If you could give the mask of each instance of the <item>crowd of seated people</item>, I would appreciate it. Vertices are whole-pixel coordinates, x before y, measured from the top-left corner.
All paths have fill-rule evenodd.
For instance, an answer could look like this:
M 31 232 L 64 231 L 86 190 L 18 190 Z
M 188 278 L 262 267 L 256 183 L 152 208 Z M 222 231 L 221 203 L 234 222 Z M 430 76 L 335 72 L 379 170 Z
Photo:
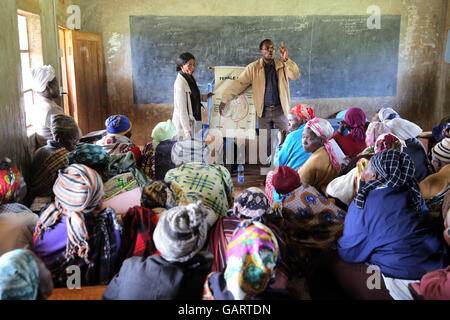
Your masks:
M 422 130 L 417 124 L 402 118 L 393 108 L 381 108 L 369 121 L 362 108 L 350 108 L 339 114 L 338 128 L 326 119 L 317 117 L 312 106 L 299 105 L 292 108 L 287 131 L 279 132 L 273 163 L 276 168 L 267 174 L 264 191 L 254 186 L 235 194 L 232 176 L 224 165 L 210 162 L 211 150 L 207 143 L 196 138 L 180 138 L 171 120 L 160 123 L 153 128 L 150 142 L 142 149 L 131 141 L 132 124 L 126 115 L 112 115 L 105 121 L 105 132 L 94 141 L 80 142 L 80 131 L 74 119 L 64 114 L 52 114 L 48 142 L 32 153 L 30 176 L 25 180 L 6 154 L 0 164 L 0 299 L 47 299 L 55 288 L 65 288 L 71 280 L 71 266 L 78 269 L 81 286 L 106 285 L 102 298 L 106 300 L 184 299 L 197 300 L 304 300 L 328 298 L 405 300 L 422 299 L 450 299 L 450 272 L 448 254 L 450 239 L 450 123 L 441 123 L 432 130 L 436 141 L 427 151 L 418 138 Z M 380 272 L 374 289 L 366 287 L 371 274 L 368 270 Z

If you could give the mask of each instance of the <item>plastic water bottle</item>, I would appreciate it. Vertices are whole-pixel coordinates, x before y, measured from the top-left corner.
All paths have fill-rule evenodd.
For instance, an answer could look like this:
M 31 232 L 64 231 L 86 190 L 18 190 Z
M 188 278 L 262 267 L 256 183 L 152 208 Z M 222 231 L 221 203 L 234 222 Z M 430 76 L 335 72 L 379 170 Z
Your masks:
M 244 166 L 241 162 L 238 166 L 238 170 L 237 179 L 239 184 L 243 184 L 244 182 Z

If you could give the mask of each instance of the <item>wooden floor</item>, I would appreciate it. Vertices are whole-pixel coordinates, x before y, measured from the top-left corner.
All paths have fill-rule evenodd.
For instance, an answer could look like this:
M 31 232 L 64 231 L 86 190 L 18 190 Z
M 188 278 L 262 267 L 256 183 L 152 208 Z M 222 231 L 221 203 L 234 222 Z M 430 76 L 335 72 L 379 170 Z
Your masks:
M 87 287 L 82 287 L 79 289 L 55 288 L 53 294 L 49 298 L 49 300 L 100 300 L 103 293 L 107 286 L 89 286 Z M 243 184 L 238 184 L 237 179 L 237 174 L 232 174 L 232 178 L 234 187 L 234 193 L 236 198 L 244 189 L 251 187 L 257 187 L 264 191 L 265 191 L 265 175 L 261 175 L 259 165 L 245 165 L 244 175 L 245 179 Z

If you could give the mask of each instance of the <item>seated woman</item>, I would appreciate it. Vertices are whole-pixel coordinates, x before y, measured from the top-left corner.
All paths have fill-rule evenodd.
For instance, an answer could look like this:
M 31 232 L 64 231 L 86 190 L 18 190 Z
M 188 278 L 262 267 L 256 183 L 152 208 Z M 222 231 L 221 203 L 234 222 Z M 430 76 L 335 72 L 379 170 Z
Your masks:
M 162 181 L 152 181 L 143 188 L 139 206 L 135 206 L 128 209 L 121 219 L 123 228 L 122 232 L 120 253 L 119 254 L 121 262 L 126 259 L 132 256 L 140 256 L 145 258 L 156 253 L 156 248 L 153 241 L 153 234 L 160 217 L 163 212 L 178 206 L 183 206 L 189 204 L 182 190 L 175 184 Z
M 375 153 L 374 149 L 375 143 L 378 137 L 383 134 L 391 133 L 389 129 L 384 123 L 380 122 L 370 122 L 367 128 L 366 132 L 366 136 L 365 140 L 366 144 L 366 149 L 365 149 L 360 153 L 363 154 L 369 154 L 373 155 Z
M 108 300 L 176 300 L 180 299 L 191 300 L 201 300 L 202 286 L 210 270 L 212 258 L 211 254 L 201 251 L 207 239 L 207 226 L 205 222 L 206 211 L 200 200 L 185 206 L 177 206 L 163 213 L 153 235 L 154 244 L 160 255 L 154 254 L 146 258 L 134 256 L 125 260 L 119 272 L 111 281 L 103 294 L 102 298 Z
M 203 300 L 262 300 L 285 299 L 296 299 L 289 291 L 282 289 L 274 289 L 269 285 L 275 281 L 276 271 L 280 260 L 280 256 L 277 239 L 271 229 L 259 222 L 248 220 L 242 220 L 233 233 L 232 239 L 228 245 L 226 257 L 227 261 L 225 270 L 220 272 L 214 272 L 209 274 L 204 284 Z
M 105 123 L 107 134 L 101 139 L 94 144 L 98 145 L 103 146 L 106 152 L 111 155 L 126 153 L 130 151 L 134 154 L 137 166 L 140 167 L 142 158 L 141 151 L 130 139 L 132 135 L 132 124 L 130 120 L 124 115 L 113 115 L 106 119 Z
M 5 157 L 0 163 L 0 255 L 12 250 L 26 248 L 32 244 L 33 232 L 35 225 L 39 217 L 27 207 L 20 203 L 23 199 L 26 193 L 26 186 L 18 169 L 11 165 L 11 160 Z
M 304 164 L 311 154 L 305 152 L 301 141 L 306 122 L 314 118 L 314 112 L 312 108 L 307 105 L 299 105 L 293 108 L 292 108 L 288 117 L 288 128 L 286 132 L 280 130 L 278 138 L 279 144 L 275 152 L 274 160 L 273 164 L 276 166 L 285 165 L 290 167 L 296 170 Z M 274 192 L 272 182 L 273 171 L 269 171 L 266 177 L 266 193 L 269 199 L 270 204 L 280 200 L 280 197 L 278 193 Z
M 103 147 L 93 144 L 84 143 L 76 146 L 75 150 L 67 154 L 68 165 L 75 164 L 83 164 L 95 170 L 102 177 L 102 181 L 105 182 L 107 181 L 107 166 L 110 160 L 110 155 L 105 151 Z
M 329 183 L 326 189 L 326 194 L 344 203 L 348 207 L 355 197 L 360 185 L 361 176 L 365 169 L 372 155 L 368 153 L 367 158 L 359 159 L 355 167 L 348 172 L 338 177 Z M 394 135 L 386 132 L 378 137 L 372 148 L 375 154 L 384 150 L 395 149 L 401 151 L 403 150 L 402 142 Z
M 374 118 L 376 118 L 377 119 L 372 119 L 372 121 L 378 121 L 382 122 L 386 120 L 391 120 L 396 118 L 400 118 L 400 116 L 393 108 L 387 107 L 383 107 L 375 114 Z
M 360 187 L 357 196 L 350 206 L 346 216 L 343 235 L 338 241 L 338 250 L 339 258 L 335 267 L 338 279 L 343 287 L 354 299 L 411 299 L 407 286 L 411 282 L 419 279 L 426 273 L 431 270 L 441 269 L 447 266 L 447 253 L 442 236 L 438 235 L 433 228 L 430 214 L 420 193 L 417 182 L 414 178 L 414 165 L 410 157 L 405 153 L 395 150 L 385 150 L 373 156 L 363 176 L 364 185 Z M 382 279 L 378 280 L 379 287 L 375 290 L 370 290 L 367 285 L 368 279 L 374 272 L 366 272 L 369 265 L 381 271 Z
M 51 275 L 45 265 L 32 251 L 24 249 L 17 249 L 8 252 L 0 256 L 0 300 L 45 300 L 53 293 L 53 284 Z
M 431 162 L 436 173 L 429 175 L 419 183 L 421 193 L 425 200 L 430 211 L 440 212 L 443 204 L 444 198 L 450 189 L 450 138 L 445 138 L 432 149 L 432 160 Z
M 47 145 L 42 147 L 37 150 L 32 160 L 30 168 L 31 177 L 29 185 L 30 197 L 53 197 L 52 188 L 58 174 L 58 170 L 66 167 L 68 162 L 66 157 L 67 153 L 74 150 L 79 140 L 79 130 L 78 126 L 73 118 L 64 114 L 51 115 L 51 129 L 53 140 L 48 140 Z M 38 207 L 36 211 L 41 210 Z
M 422 129 L 414 123 L 401 118 L 395 118 L 391 120 L 385 120 L 384 123 L 390 130 L 395 135 L 404 142 L 406 147 L 404 150 L 411 158 L 414 164 L 415 170 L 416 168 L 415 175 L 416 179 L 420 182 L 434 172 L 430 162 L 427 156 L 427 153 L 422 143 L 416 138 L 422 131 Z
M 206 163 L 201 163 L 202 159 L 208 159 L 209 153 L 209 147 L 204 147 L 201 141 L 194 140 L 178 141 L 173 147 L 172 152 L 172 161 L 177 167 L 168 171 L 164 180 L 166 182 L 174 182 L 182 189 L 189 202 L 193 202 L 201 199 L 204 205 L 215 213 L 215 217 L 213 223 L 207 223 L 211 226 L 218 217 L 226 215 L 229 208 L 233 205 L 234 197 L 234 188 L 230 173 L 226 168 L 221 165 L 215 164 L 210 165 Z
M 340 122 L 339 128 L 332 136 L 336 141 L 341 148 L 345 155 L 352 157 L 356 156 L 366 148 L 365 137 L 365 133 L 366 129 L 365 124 L 366 116 L 363 110 L 359 108 L 350 108 L 345 115 L 345 120 Z M 346 128 L 350 132 L 346 135 L 343 134 Z
M 158 123 L 154 128 L 151 135 L 152 141 L 145 146 L 142 152 L 142 163 L 141 168 L 151 180 L 163 180 L 167 171 L 175 167 L 171 160 L 171 149 L 176 142 L 175 138 L 177 134 L 176 129 L 171 120 L 170 119 L 166 121 Z
M 41 214 L 34 232 L 33 245 L 33 250 L 43 261 L 52 274 L 56 287 L 66 286 L 67 274 L 66 268 L 72 265 L 78 266 L 81 271 L 81 285 L 91 285 L 106 284 L 115 273 L 117 255 L 120 245 L 120 227 L 115 218 L 115 212 L 109 208 L 100 212 L 98 210 L 103 198 L 103 184 L 100 176 L 96 171 L 84 165 L 74 164 L 60 171 L 53 188 L 55 199 Z
M 298 172 L 302 181 L 320 191 L 328 185 L 328 183 L 338 176 L 340 171 L 342 155 L 338 156 L 343 152 L 332 138 L 333 133 L 333 129 L 331 125 L 327 120 L 319 118 L 315 118 L 307 122 L 303 133 L 302 140 L 304 151 L 311 154 L 307 161 L 298 169 Z

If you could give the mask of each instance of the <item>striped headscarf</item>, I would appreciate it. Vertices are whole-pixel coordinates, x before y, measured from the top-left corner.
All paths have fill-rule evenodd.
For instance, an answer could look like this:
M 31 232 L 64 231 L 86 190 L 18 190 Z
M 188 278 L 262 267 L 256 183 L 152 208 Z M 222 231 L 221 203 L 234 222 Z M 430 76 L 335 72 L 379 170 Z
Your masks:
M 0 165 L 0 204 L 4 204 L 10 201 L 14 195 L 20 184 L 20 180 L 21 176 L 19 170 L 15 167 L 11 165 L 11 160 L 6 157 L 1 160 Z
M 289 111 L 294 114 L 295 114 L 299 117 L 307 121 L 308 121 L 314 118 L 315 117 L 313 108 L 307 105 L 303 105 L 301 104 L 294 107 Z
M 366 136 L 365 140 L 367 148 L 368 147 L 373 147 L 375 144 L 375 142 L 379 136 L 386 133 L 390 133 L 390 129 L 382 122 L 371 122 L 368 127 L 366 131 Z
M 232 239 L 228 245 L 226 254 L 227 264 L 224 274 L 227 290 L 231 292 L 235 300 L 246 300 L 263 292 L 267 287 L 272 279 L 273 282 L 275 275 L 275 270 L 280 260 L 279 248 L 277 240 L 273 232 L 265 225 L 257 221 L 243 220 L 237 227 L 233 233 Z
M 37 298 L 40 280 L 39 275 L 39 267 L 32 253 L 24 249 L 16 249 L 3 254 L 0 258 L 0 300 L 34 300 Z
M 396 136 L 390 133 L 387 133 L 380 135 L 376 140 L 374 147 L 374 152 L 377 153 L 383 151 L 383 150 L 396 149 L 400 151 L 403 151 L 403 142 Z
M 51 117 L 51 121 L 50 130 L 52 134 L 52 135 L 64 133 L 70 133 L 75 131 L 75 129 L 78 129 L 78 126 L 74 119 L 70 116 L 65 114 L 52 114 Z
M 160 217 L 160 219 L 154 231 L 153 238 L 155 246 L 165 260 L 172 262 L 186 262 L 195 256 L 203 247 L 207 238 L 207 226 L 206 219 L 208 212 L 200 200 L 191 203 L 186 206 L 178 206 L 164 212 Z
M 345 122 L 351 127 L 351 131 L 350 133 L 354 140 L 360 142 L 358 141 L 363 141 L 365 138 L 365 124 L 366 116 L 363 110 L 359 108 L 355 107 L 351 108 L 346 112 L 345 117 Z
M 414 175 L 415 171 L 414 164 L 409 155 L 396 149 L 389 149 L 377 153 L 371 158 L 370 163 L 372 167 L 380 178 L 368 182 L 358 190 L 355 200 L 357 207 L 362 209 L 364 207 L 367 196 L 370 191 L 382 186 L 396 188 L 407 186 L 410 190 L 413 206 L 416 211 L 421 211 L 422 207 L 425 203 L 420 191 L 418 183 Z
M 59 171 L 58 177 L 54 185 L 53 190 L 55 197 L 55 202 L 50 205 L 41 215 L 35 229 L 34 238 L 38 237 L 42 238 L 45 231 L 55 225 L 59 220 L 62 214 L 67 216 L 67 227 L 68 241 L 66 249 L 66 257 L 74 257 L 75 254 L 84 259 L 89 264 L 88 257 L 89 246 L 87 241 L 89 237 L 87 231 L 85 223 L 84 215 L 93 212 L 103 199 L 103 183 L 98 173 L 94 170 L 82 164 L 72 164 L 65 169 Z
M 320 118 L 315 117 L 311 120 L 307 122 L 305 128 L 310 128 L 317 136 L 321 137 L 324 141 L 324 146 L 329 156 L 330 161 L 333 166 L 338 173 L 340 169 L 339 162 L 335 153 L 332 144 L 328 141 L 333 137 L 334 130 L 331 124 L 327 120 Z
M 86 144 L 77 145 L 75 150 L 67 154 L 67 159 L 69 165 L 76 163 L 83 164 L 88 166 L 97 165 L 103 165 L 108 163 L 110 159 L 110 155 L 105 151 L 103 147 L 98 145 L 84 143 Z

